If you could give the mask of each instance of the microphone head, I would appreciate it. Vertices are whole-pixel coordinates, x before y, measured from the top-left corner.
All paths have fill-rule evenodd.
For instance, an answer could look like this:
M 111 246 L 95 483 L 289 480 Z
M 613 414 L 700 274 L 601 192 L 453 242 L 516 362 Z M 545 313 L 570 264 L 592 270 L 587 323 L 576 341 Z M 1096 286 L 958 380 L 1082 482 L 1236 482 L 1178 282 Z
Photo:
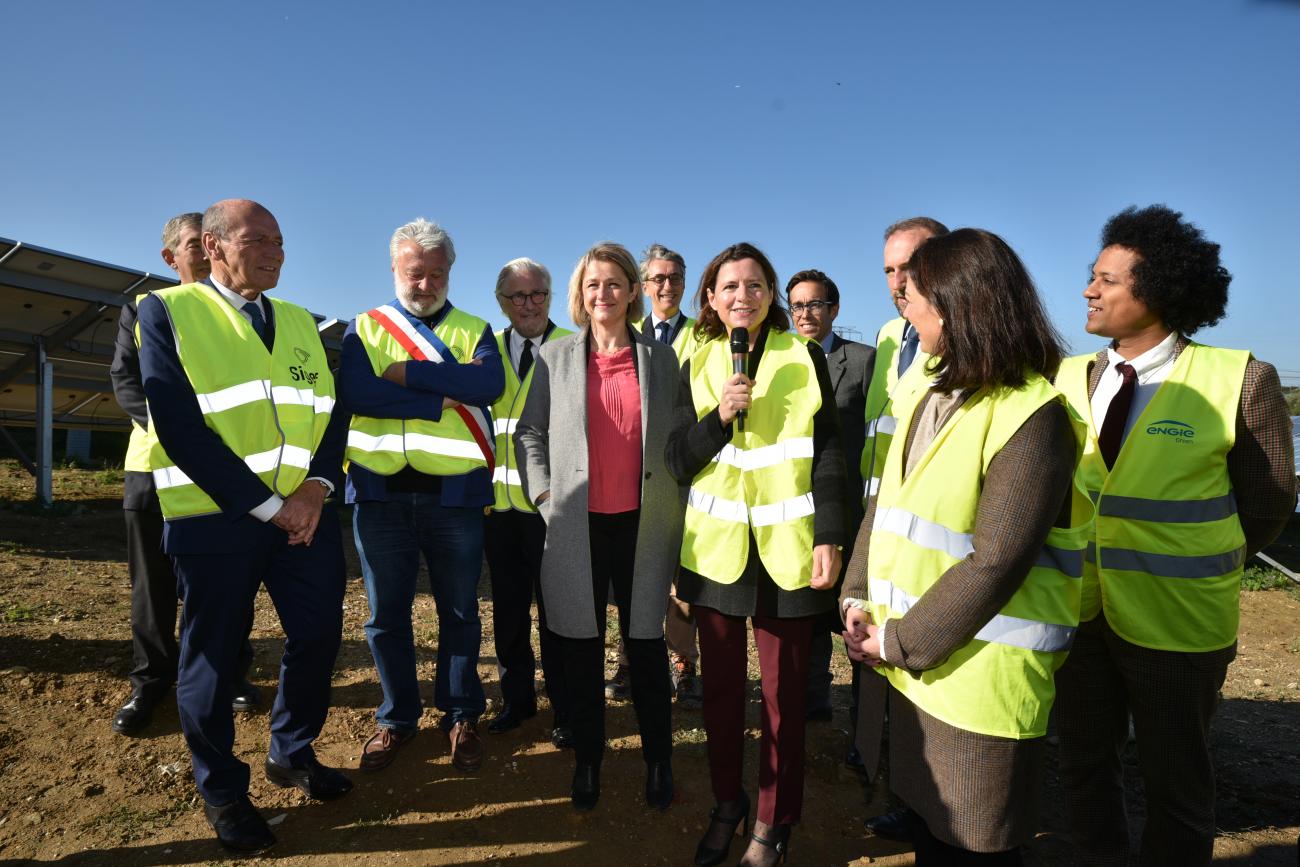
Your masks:
M 744 354 L 749 352 L 749 336 L 746 327 L 736 327 L 730 333 L 730 348 L 733 354 Z

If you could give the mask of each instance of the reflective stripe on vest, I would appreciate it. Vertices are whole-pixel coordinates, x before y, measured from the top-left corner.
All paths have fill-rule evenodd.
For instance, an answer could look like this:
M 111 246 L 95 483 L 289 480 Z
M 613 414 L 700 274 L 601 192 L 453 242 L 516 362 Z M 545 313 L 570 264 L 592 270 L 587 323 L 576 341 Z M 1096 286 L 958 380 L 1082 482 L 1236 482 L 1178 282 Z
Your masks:
M 333 378 L 313 318 L 306 310 L 278 299 L 269 299 L 274 316 L 274 345 L 269 353 L 246 319 L 208 285 L 190 284 L 155 292 L 164 304 L 175 334 L 178 357 L 194 391 L 207 426 L 278 496 L 288 496 L 301 484 L 327 426 L 335 403 Z M 169 520 L 219 512 L 221 508 L 182 470 L 173 464 L 156 441 L 149 457 L 164 516 Z
M 514 446 L 513 437 L 528 394 L 537 365 L 535 361 L 521 383 L 510 358 L 504 329 L 494 334 L 505 370 L 505 389 L 492 406 L 497 464 L 493 471 L 494 511 L 514 510 L 532 513 L 537 511 L 523 489 Z M 540 341 L 534 344 L 534 359 L 540 352 L 541 346 L 550 341 L 574 332 L 549 324 Z
M 1245 555 L 1245 541 L 1227 468 L 1227 455 L 1234 443 L 1241 388 L 1249 353 L 1188 343 L 1128 434 L 1112 469 L 1107 469 L 1100 455 L 1088 389 L 1089 365 L 1096 356 L 1077 356 L 1064 361 L 1056 382 L 1089 425 L 1089 436 L 1076 475 L 1087 486 L 1098 508 L 1096 531 L 1085 571 L 1082 617 L 1089 620 L 1103 610 L 1112 630 L 1129 642 L 1156 650 L 1203 652 L 1224 648 L 1235 641 L 1239 616 L 1239 583 Z
M 902 316 L 885 323 L 877 334 L 875 360 L 866 398 L 865 413 L 866 422 L 864 446 L 859 462 L 864 489 L 863 502 L 878 492 L 880 478 L 897 425 L 897 420 L 893 414 L 893 396 L 898 384 L 897 359 L 906 322 Z M 908 373 L 915 371 L 920 376 L 930 356 L 918 349 Z
M 733 431 L 732 441 L 695 477 L 689 490 L 681 558 L 681 566 L 720 583 L 734 583 L 745 570 L 752 532 L 762 564 L 777 585 L 788 590 L 810 586 L 814 505 L 811 490 L 814 416 L 821 405 L 820 391 L 806 343 L 786 332 L 768 331 L 744 431 Z M 726 340 L 708 342 L 690 360 L 691 393 L 698 419 L 718 405 L 718 391 L 731 374 L 731 358 Z M 793 391 L 768 393 L 790 380 L 801 384 Z
M 887 665 L 877 670 L 913 703 L 931 715 L 964 730 L 1014 739 L 1042 736 L 1054 696 L 1054 673 L 1064 660 L 1078 623 L 1078 601 L 1094 507 L 1082 485 L 1074 482 L 1071 494 L 1071 527 L 1051 529 L 1024 581 L 1004 606 L 937 667 L 915 673 Z M 1015 432 L 1044 404 L 1063 399 L 1042 377 L 1032 375 L 1022 388 L 978 392 L 962 404 L 938 432 L 906 479 L 902 477 L 903 454 L 889 454 L 876 505 L 868 567 L 871 616 L 877 624 L 904 616 L 947 571 L 973 555 L 978 504 L 988 466 Z M 899 422 L 898 436 L 905 438 L 925 388 L 895 396 Z M 1077 439 L 1083 441 L 1084 423 L 1071 415 Z
M 445 410 L 437 422 L 420 419 L 385 419 L 354 415 L 349 429 L 346 459 L 379 475 L 390 476 L 409 466 L 428 475 L 459 475 L 487 466 L 495 444 L 487 414 L 477 407 L 464 407 L 465 414 L 456 409 Z M 408 320 L 403 311 L 391 304 L 376 308 L 377 317 L 367 313 L 356 318 L 356 332 L 365 348 L 375 376 L 380 377 L 390 364 L 413 360 L 410 345 L 430 360 L 417 363 L 468 363 L 487 325 L 484 321 L 453 307 L 431 331 L 447 348 L 452 358 L 445 358 Z M 398 337 L 384 328 L 384 321 L 398 329 Z

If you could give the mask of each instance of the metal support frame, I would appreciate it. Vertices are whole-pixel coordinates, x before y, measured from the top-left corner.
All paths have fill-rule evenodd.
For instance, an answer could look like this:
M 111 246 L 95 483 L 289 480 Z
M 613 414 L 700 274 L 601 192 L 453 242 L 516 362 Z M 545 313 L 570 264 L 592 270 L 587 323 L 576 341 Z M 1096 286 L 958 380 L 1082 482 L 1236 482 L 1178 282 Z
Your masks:
M 37 499 L 41 506 L 48 508 L 53 506 L 52 484 L 53 440 L 53 394 L 54 364 L 48 359 L 44 337 L 37 337 L 36 344 L 38 381 L 37 386 L 36 451 L 36 475 Z
M 27 472 L 34 477 L 37 475 L 37 469 L 35 463 L 28 457 L 19 444 L 4 426 L 0 426 L 0 437 L 8 446 Z

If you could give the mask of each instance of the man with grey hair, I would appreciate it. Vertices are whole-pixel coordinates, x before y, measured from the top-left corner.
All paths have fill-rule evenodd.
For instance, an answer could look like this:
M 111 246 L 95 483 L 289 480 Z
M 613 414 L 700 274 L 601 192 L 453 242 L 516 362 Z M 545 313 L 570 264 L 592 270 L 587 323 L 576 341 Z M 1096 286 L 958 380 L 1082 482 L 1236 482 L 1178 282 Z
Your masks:
M 439 225 L 422 218 L 397 228 L 389 244 L 396 298 L 356 317 L 345 333 L 339 370 L 340 398 L 354 414 L 348 436 L 348 501 L 354 503 L 354 535 L 363 570 L 371 616 L 364 626 L 385 697 L 377 712 L 377 732 L 364 744 L 359 767 L 370 772 L 389 766 L 402 746 L 417 734 L 422 712 L 411 617 L 421 554 L 426 559 L 439 625 L 434 693 L 442 731 L 449 736 L 452 765 L 465 772 L 479 769 L 484 753 L 475 729 L 486 704 L 477 669 L 482 636 L 475 592 L 483 556 L 484 511 L 493 504 L 492 476 L 497 458 L 489 407 L 502 391 L 504 380 L 500 351 L 487 323 L 454 307 L 447 299 L 455 251 L 451 238 Z
M 162 549 L 163 518 L 149 459 L 153 438 L 140 368 L 136 328 L 138 298 L 129 298 L 122 308 L 110 374 L 116 400 L 133 421 L 125 462 L 123 510 L 127 531 L 128 566 L 131 582 L 131 625 L 134 665 L 128 676 L 132 687 L 131 696 L 112 718 L 111 730 L 123 734 L 134 734 L 149 726 L 153 710 L 177 678 L 179 651 L 176 639 L 177 585 L 171 562 Z M 161 258 L 176 272 L 182 285 L 207 280 L 212 269 L 202 245 L 202 213 L 190 212 L 174 216 L 163 226 Z M 231 702 L 235 711 L 252 711 L 260 702 L 260 692 L 246 679 L 254 656 L 249 642 L 245 638 L 239 660 L 240 679 Z
M 545 523 L 522 488 L 513 442 L 513 432 L 531 386 L 534 360 L 543 342 L 572 333 L 550 321 L 551 277 L 546 267 L 528 258 L 517 258 L 503 265 L 496 282 L 496 298 L 510 325 L 494 335 L 503 360 L 505 388 L 491 409 L 495 421 L 497 463 L 493 475 L 495 502 L 486 524 L 485 551 L 490 572 L 494 634 L 504 706 L 486 727 L 493 735 L 511 730 L 538 713 L 535 686 L 536 662 L 531 643 L 531 607 L 534 597 L 537 601 L 542 672 L 553 715 L 550 740 L 558 747 L 572 747 L 573 741 L 566 701 L 562 662 L 556 638 L 547 627 L 547 617 L 540 589 L 541 563 L 546 531 Z

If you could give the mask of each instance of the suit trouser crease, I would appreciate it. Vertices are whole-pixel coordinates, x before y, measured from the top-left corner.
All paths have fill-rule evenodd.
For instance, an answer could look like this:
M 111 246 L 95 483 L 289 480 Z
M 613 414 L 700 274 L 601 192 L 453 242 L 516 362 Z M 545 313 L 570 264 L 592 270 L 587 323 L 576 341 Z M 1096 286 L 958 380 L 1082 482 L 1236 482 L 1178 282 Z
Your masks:
M 1147 816 L 1140 843 L 1142 864 L 1210 865 L 1215 831 L 1215 779 L 1209 743 L 1210 720 L 1236 646 L 1201 654 L 1152 650 L 1129 643 L 1114 633 L 1102 615 L 1080 626 L 1070 654 L 1057 676 L 1058 693 L 1056 718 L 1060 736 L 1060 764 L 1068 817 L 1079 856 L 1087 864 L 1127 864 L 1129 845 L 1122 762 L 1131 712 L 1144 788 Z
M 593 513 L 589 516 L 592 583 L 596 620 L 600 634 L 593 638 L 560 637 L 577 763 L 600 765 L 605 746 L 604 629 L 608 592 L 612 584 L 620 629 L 629 658 L 631 696 L 641 738 L 643 759 L 648 763 L 667 761 L 671 753 L 671 689 L 665 638 L 635 639 L 626 638 L 631 618 L 638 511 L 609 515 Z
M 226 554 L 177 554 L 172 556 L 183 600 L 177 697 L 181 726 L 190 749 L 197 787 L 208 804 L 225 804 L 247 793 L 250 768 L 233 755 L 234 727 L 231 699 L 238 679 L 240 648 L 247 638 L 248 614 L 259 586 L 265 584 L 286 636 L 279 674 L 279 688 L 271 710 L 269 757 L 283 766 L 301 766 L 315 754 L 311 748 L 325 721 L 330 703 L 330 679 L 341 640 L 344 567 L 337 516 L 333 507 L 326 507 L 311 546 L 289 546 L 284 532 L 269 525 L 252 549 Z
M 561 721 L 567 720 L 566 694 L 557 636 L 549 630 L 545 606 L 540 587 L 541 560 L 545 541 L 545 523 L 538 514 L 511 510 L 491 513 L 486 519 L 485 552 L 490 572 L 494 640 L 504 701 L 516 707 L 529 708 L 536 705 L 535 679 L 536 661 L 531 642 L 531 603 L 536 599 L 541 665 L 545 688 L 556 718 Z
M 805 715 L 810 644 L 816 617 L 782 618 L 755 616 L 751 618 L 759 658 L 762 699 L 760 719 L 758 819 L 770 824 L 791 824 L 800 820 L 803 796 Z M 703 671 L 703 710 L 713 791 L 717 801 L 735 801 L 743 792 L 743 764 L 748 652 L 746 618 L 727 615 L 697 604 L 694 609 L 699 626 Z
M 365 631 L 383 690 L 383 701 L 376 713 L 378 726 L 406 731 L 417 730 L 422 710 L 416 666 L 413 612 L 421 555 L 426 563 L 438 621 L 434 706 L 444 714 L 439 726 L 447 731 L 458 721 L 476 722 L 487 704 L 477 669 L 481 638 L 476 589 L 482 565 L 484 516 L 480 507 L 443 507 L 434 495 L 415 493 L 390 493 L 387 502 L 358 502 L 354 514 L 354 536 L 363 571 L 370 611 Z

